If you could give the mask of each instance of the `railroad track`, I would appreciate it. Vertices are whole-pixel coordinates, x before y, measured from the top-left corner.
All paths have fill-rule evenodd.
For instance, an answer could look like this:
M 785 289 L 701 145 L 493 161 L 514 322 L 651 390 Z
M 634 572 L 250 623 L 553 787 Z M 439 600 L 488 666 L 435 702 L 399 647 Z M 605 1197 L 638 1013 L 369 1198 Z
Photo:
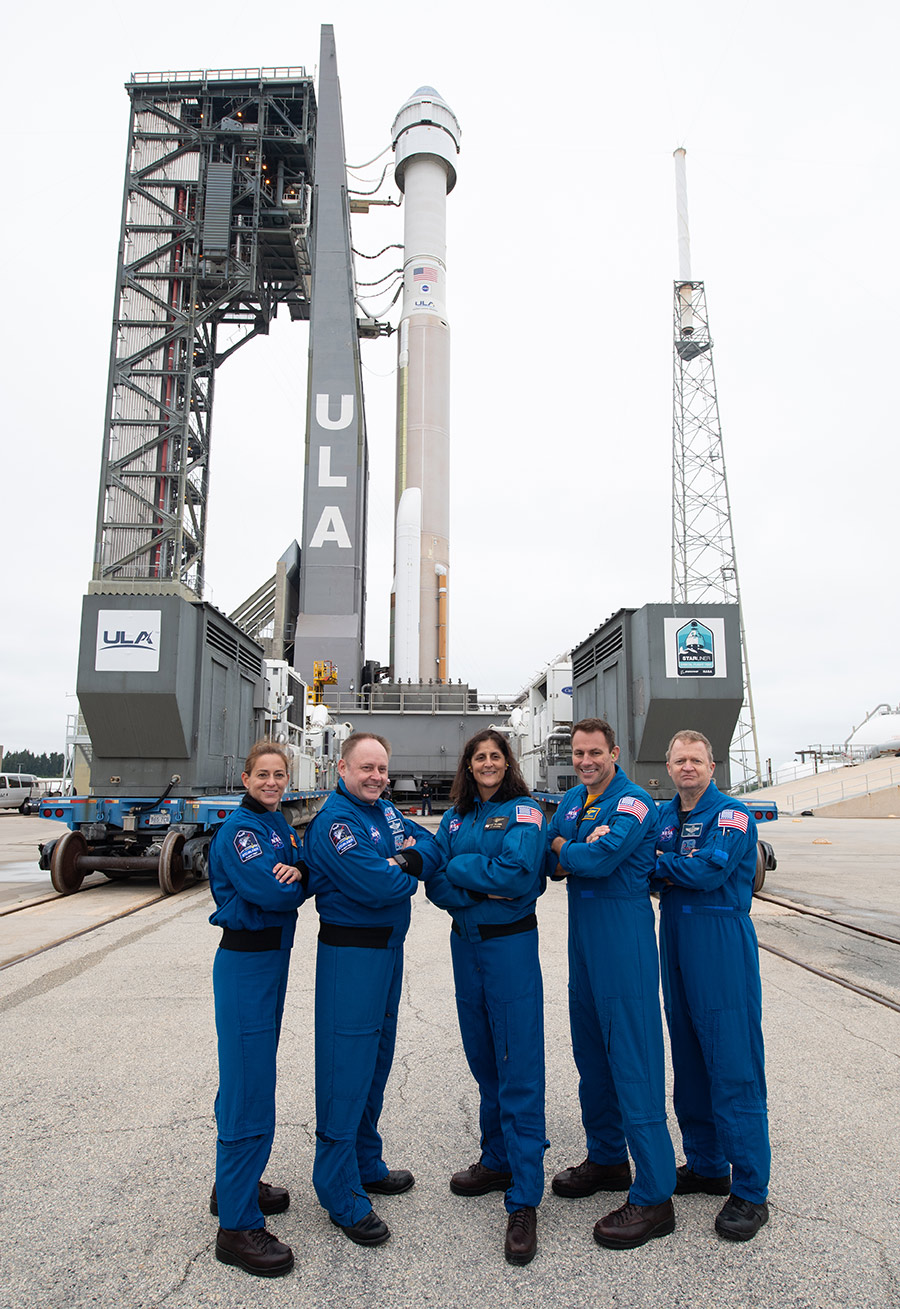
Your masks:
M 759 940 L 760 948 L 816 975 L 900 1014 L 900 1003 L 890 997 L 841 975 L 803 960 L 773 944 Z M 810 918 L 853 933 L 860 937 L 894 946 L 900 947 L 900 938 L 858 925 L 800 904 L 761 892 L 756 892 L 754 898 L 777 905 L 799 916 Z M 757 936 L 762 922 L 757 919 Z
M 0 962 L 0 971 L 17 965 L 110 923 L 139 912 L 171 897 L 155 889 L 139 902 L 106 914 L 77 930 L 55 935 L 51 921 L 47 923 L 52 939 L 33 948 L 25 950 Z M 760 948 L 815 975 L 900 1014 L 900 1003 L 883 994 L 830 970 L 819 967 L 761 939 Z M 851 923 L 814 909 L 758 891 L 754 898 L 783 908 L 799 916 L 811 918 L 887 945 L 900 947 L 900 938 Z M 76 897 L 89 896 L 94 892 L 107 890 L 108 883 L 104 881 L 83 887 L 64 897 L 53 894 L 30 900 L 25 903 L 0 909 L 0 923 L 15 916 L 22 918 L 33 917 L 44 905 L 53 904 L 60 906 L 61 919 Z M 200 882 L 188 889 L 181 894 L 194 894 L 206 886 L 206 882 Z
M 0 910 L 0 948 L 3 956 L 0 962 L 0 971 L 17 965 L 106 925 L 172 898 L 155 886 L 147 887 L 145 897 L 119 907 L 113 912 L 102 912 L 101 916 L 74 930 L 65 930 L 71 923 L 73 903 L 77 897 L 90 896 L 94 892 L 102 891 L 108 895 L 108 883 L 104 881 L 83 887 L 63 897 L 55 894 L 39 897 L 18 905 L 8 906 Z M 42 918 L 47 939 L 15 953 L 16 947 L 12 933 L 26 920 Z M 204 880 L 181 892 L 182 896 L 195 894 L 209 885 Z M 46 909 L 48 904 L 59 908 L 58 915 Z M 132 891 L 140 895 L 140 888 L 132 887 Z
M 42 904 L 62 901 L 59 894 L 54 891 L 52 893 L 28 900 L 23 903 L 7 906 L 0 910 L 0 918 L 23 912 Z M 82 886 L 75 892 L 69 894 L 74 895 L 81 895 L 91 891 L 99 889 L 107 884 L 105 880 L 101 882 L 97 882 Z

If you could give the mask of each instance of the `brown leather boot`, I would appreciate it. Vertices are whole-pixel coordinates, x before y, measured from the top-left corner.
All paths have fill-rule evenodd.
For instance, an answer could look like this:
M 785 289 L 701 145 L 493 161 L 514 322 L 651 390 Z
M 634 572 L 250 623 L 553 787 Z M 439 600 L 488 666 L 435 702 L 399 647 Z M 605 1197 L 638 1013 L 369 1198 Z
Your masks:
M 599 1191 L 628 1191 L 632 1181 L 631 1167 L 627 1160 L 620 1164 L 608 1165 L 598 1164 L 586 1158 L 581 1164 L 563 1170 L 556 1174 L 552 1180 L 552 1189 L 555 1194 L 568 1198 L 579 1198 L 591 1195 Z
M 675 1229 L 675 1213 L 671 1198 L 657 1205 L 647 1206 L 637 1205 L 627 1202 L 597 1222 L 593 1231 L 595 1241 L 602 1246 L 615 1249 L 634 1248 L 642 1245 L 652 1238 L 669 1234 Z
M 258 1276 L 271 1277 L 281 1276 L 290 1272 L 294 1265 L 293 1251 L 264 1228 L 232 1231 L 220 1227 L 217 1234 L 215 1253 L 217 1259 L 224 1263 L 238 1266 L 250 1273 Z
M 453 1174 L 450 1180 L 450 1189 L 454 1194 L 466 1196 L 477 1196 L 498 1190 L 506 1191 L 512 1183 L 512 1175 L 488 1168 L 479 1160 L 467 1168 Z
M 525 1265 L 533 1259 L 537 1248 L 536 1223 L 536 1211 L 534 1207 L 523 1207 L 510 1215 L 508 1219 L 504 1251 L 507 1262 L 518 1265 Z

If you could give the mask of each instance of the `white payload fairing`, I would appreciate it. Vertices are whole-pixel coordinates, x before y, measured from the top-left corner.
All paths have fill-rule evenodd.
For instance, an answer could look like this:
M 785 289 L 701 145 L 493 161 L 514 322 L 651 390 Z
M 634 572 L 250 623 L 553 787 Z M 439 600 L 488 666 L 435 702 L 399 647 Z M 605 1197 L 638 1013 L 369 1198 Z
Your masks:
M 449 544 L 449 327 L 446 314 L 446 196 L 455 184 L 460 128 L 453 111 L 432 87 L 420 87 L 399 110 L 392 129 L 396 181 L 404 196 L 404 288 L 399 333 L 396 473 L 395 507 L 398 513 L 398 537 L 407 543 L 395 561 L 392 661 L 395 678 L 446 681 Z M 401 516 L 400 509 L 404 494 L 415 487 L 420 491 L 418 570 L 409 566 L 409 536 L 416 513 L 408 497 Z M 418 583 L 418 596 L 415 603 L 407 590 Z M 413 629 L 418 610 L 418 633 Z

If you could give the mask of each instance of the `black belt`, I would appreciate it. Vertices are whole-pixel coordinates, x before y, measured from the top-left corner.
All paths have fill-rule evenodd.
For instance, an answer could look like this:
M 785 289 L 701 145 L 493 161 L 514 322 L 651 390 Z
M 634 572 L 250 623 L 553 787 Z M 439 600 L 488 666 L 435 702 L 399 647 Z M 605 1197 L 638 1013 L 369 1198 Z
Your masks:
M 478 930 L 482 941 L 523 933 L 537 928 L 537 914 L 533 913 L 512 923 L 488 924 L 478 924 Z M 461 930 L 457 922 L 452 920 L 452 929 L 456 934 L 461 935 Z
M 282 927 L 275 926 L 257 930 L 240 930 L 223 927 L 220 948 L 240 952 L 261 952 L 281 949 Z
M 333 946 L 382 949 L 387 949 L 393 929 L 389 926 L 362 927 L 332 924 L 321 921 L 319 929 L 318 938 L 320 942 Z

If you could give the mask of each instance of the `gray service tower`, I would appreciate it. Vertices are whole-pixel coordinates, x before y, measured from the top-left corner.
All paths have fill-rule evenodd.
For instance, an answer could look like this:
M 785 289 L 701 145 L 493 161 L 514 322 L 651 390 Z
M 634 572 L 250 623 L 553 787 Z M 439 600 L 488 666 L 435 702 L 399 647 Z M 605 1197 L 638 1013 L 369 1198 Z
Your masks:
M 93 746 L 90 788 L 113 796 L 208 793 L 235 786 L 239 760 L 262 731 L 265 688 L 262 643 L 203 599 L 215 371 L 240 346 L 266 331 L 281 305 L 294 321 L 310 321 L 307 460 L 299 599 L 275 595 L 271 612 L 284 618 L 274 643 L 288 652 L 296 621 L 295 663 L 304 681 L 313 682 L 313 661 L 326 659 L 339 668 L 338 690 L 358 684 L 363 659 L 366 451 L 341 114 L 333 29 L 324 25 L 320 57 L 320 106 L 303 67 L 133 75 L 127 86 L 131 104 L 93 575 L 84 601 L 77 690 Z M 256 460 L 252 432 L 247 443 L 247 481 L 261 499 L 271 487 L 273 471 Z M 296 586 L 296 563 L 277 571 L 284 591 Z
M 322 28 L 319 74 L 319 95 L 312 207 L 312 280 L 299 610 L 294 647 L 294 666 L 300 677 L 311 686 L 315 662 L 329 661 L 337 670 L 336 689 L 347 692 L 359 687 L 364 656 L 365 559 L 368 458 L 361 375 L 342 116 L 333 28 Z

